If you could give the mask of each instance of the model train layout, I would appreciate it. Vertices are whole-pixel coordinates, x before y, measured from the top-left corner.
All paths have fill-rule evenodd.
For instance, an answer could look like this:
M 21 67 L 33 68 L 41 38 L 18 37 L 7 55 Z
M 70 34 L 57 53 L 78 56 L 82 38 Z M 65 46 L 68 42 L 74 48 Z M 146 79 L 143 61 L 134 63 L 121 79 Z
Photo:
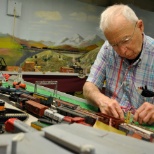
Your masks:
M 8 103 L 12 102 L 13 101 L 15 106 L 23 111 L 24 112 L 19 114 L 23 114 L 26 119 L 26 113 L 29 113 L 38 118 L 38 122 L 34 122 L 31 126 L 35 128 L 40 130 L 41 125 L 45 124 L 50 125 L 62 123 L 77 123 L 88 126 L 93 127 L 93 126 L 97 120 L 98 121 L 106 124 L 110 127 L 113 127 L 126 133 L 126 135 L 151 142 L 154 142 L 154 130 L 147 127 L 147 131 L 145 131 L 145 127 L 141 128 L 143 126 L 136 125 L 136 127 L 133 126 L 136 124 L 130 124 L 126 116 L 127 121 L 123 121 L 119 119 L 104 114 L 89 110 L 83 108 L 79 105 L 68 102 L 56 97 L 38 93 L 39 92 L 31 92 L 21 88 L 15 89 L 17 88 L 9 86 L 5 87 L 1 85 L 0 90 L 1 95 L 8 95 L 4 97 L 6 97 L 9 99 Z M 9 110 L 4 108 L 5 104 L 2 99 L 0 105 L 1 113 L 0 117 L 1 123 L 5 124 L 9 118 L 6 118 L 8 114 Z M 17 118 L 19 117 L 20 120 L 24 120 L 17 115 L 18 113 L 17 114 L 13 114 L 9 117 L 12 118 Z

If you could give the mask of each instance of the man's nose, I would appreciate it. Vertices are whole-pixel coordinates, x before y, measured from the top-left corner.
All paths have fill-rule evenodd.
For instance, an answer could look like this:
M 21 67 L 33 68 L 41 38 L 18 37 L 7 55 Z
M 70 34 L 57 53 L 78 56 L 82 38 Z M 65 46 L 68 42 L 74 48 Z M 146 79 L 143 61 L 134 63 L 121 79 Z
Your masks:
M 123 55 L 125 55 L 127 51 L 127 48 L 123 45 L 118 45 L 118 51 Z

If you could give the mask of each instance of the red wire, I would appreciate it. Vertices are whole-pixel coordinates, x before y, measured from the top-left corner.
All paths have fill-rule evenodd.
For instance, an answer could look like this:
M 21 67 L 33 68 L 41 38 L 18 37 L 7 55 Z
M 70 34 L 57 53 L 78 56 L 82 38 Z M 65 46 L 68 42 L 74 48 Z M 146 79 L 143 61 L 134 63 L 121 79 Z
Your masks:
M 120 78 L 120 74 L 122 66 L 123 60 L 125 59 L 121 59 L 120 67 L 118 71 L 118 77 L 116 83 L 115 89 L 112 97 L 114 100 L 117 96 L 117 95 L 119 92 L 121 88 L 119 89 L 117 93 L 116 93 L 118 85 L 118 83 Z M 134 64 L 131 64 L 128 68 L 126 73 L 125 74 L 123 81 L 124 82 L 128 73 L 128 72 L 132 66 Z
M 116 92 L 118 85 L 119 80 L 120 78 L 120 74 L 122 66 L 123 60 L 125 59 L 121 59 L 119 71 L 118 69 L 118 78 L 117 79 L 115 88 L 112 98 L 115 99 L 117 95 Z

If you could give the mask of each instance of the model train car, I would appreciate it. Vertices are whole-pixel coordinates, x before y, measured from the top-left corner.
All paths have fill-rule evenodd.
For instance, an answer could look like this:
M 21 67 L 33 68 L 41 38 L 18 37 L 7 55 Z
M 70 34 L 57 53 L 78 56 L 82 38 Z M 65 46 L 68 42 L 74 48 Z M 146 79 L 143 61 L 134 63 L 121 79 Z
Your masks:
M 86 119 L 82 117 L 81 118 L 81 114 L 78 116 L 73 117 L 75 116 L 71 117 L 73 116 L 65 116 L 59 113 L 58 114 L 56 110 L 53 110 L 47 109 L 44 111 L 44 115 L 45 117 L 43 118 L 47 117 L 51 119 L 49 120 L 53 120 L 51 122 L 53 123 L 54 120 L 56 123 L 66 122 L 64 123 L 68 122 L 69 123 L 78 123 L 89 126 L 93 126 L 91 125 L 87 123 L 86 124 Z
M 18 92 L 23 93 L 30 94 L 30 95 L 34 93 L 32 92 L 30 92 L 26 90 L 22 89 L 18 89 L 10 87 L 11 86 L 6 87 L 0 86 L 0 93 L 9 94 L 10 95 L 12 93 Z
M 57 107 L 61 106 L 74 110 L 78 108 L 80 106 L 78 105 L 77 105 L 64 101 L 60 99 L 54 99 L 53 104 L 53 105 Z
M 28 100 L 32 100 L 36 102 L 40 103 L 40 98 L 38 98 L 28 94 L 22 93 L 22 95 L 21 93 L 19 97 L 23 98 L 27 98 Z
M 102 122 L 106 124 L 116 128 L 119 129 L 119 125 L 125 122 L 124 121 L 124 120 L 119 119 L 112 116 L 107 115 L 102 113 L 97 113 L 96 115 L 98 116 L 97 119 Z
M 44 115 L 44 111 L 49 108 L 46 106 L 31 100 L 29 100 L 25 102 L 25 109 L 29 112 L 30 112 L 39 117 L 42 117 Z
M 152 131 L 146 130 L 142 128 L 136 126 L 132 124 L 128 124 L 124 123 L 119 126 L 119 130 L 123 131 L 125 132 L 127 136 L 129 136 L 139 139 L 151 142 L 154 142 L 154 132 Z
M 51 96 L 49 96 L 37 93 L 34 93 L 33 96 L 34 97 L 39 99 L 41 104 L 45 105 L 49 107 L 50 107 L 53 102 L 53 97 Z
M 63 120 L 64 116 L 64 115 L 57 113 L 57 111 L 56 110 L 46 109 L 44 112 L 44 116 L 48 117 L 53 120 L 60 122 Z

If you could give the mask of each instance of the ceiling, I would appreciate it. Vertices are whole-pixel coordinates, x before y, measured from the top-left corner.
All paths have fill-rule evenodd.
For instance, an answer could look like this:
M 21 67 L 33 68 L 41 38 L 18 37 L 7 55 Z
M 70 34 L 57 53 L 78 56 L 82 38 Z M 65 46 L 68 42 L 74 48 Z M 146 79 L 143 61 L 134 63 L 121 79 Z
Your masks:
M 154 12 L 154 0 L 77 0 L 79 1 L 95 5 L 100 6 L 106 7 L 112 5 L 116 3 L 131 4 L 132 4 L 142 9 L 143 9 Z

